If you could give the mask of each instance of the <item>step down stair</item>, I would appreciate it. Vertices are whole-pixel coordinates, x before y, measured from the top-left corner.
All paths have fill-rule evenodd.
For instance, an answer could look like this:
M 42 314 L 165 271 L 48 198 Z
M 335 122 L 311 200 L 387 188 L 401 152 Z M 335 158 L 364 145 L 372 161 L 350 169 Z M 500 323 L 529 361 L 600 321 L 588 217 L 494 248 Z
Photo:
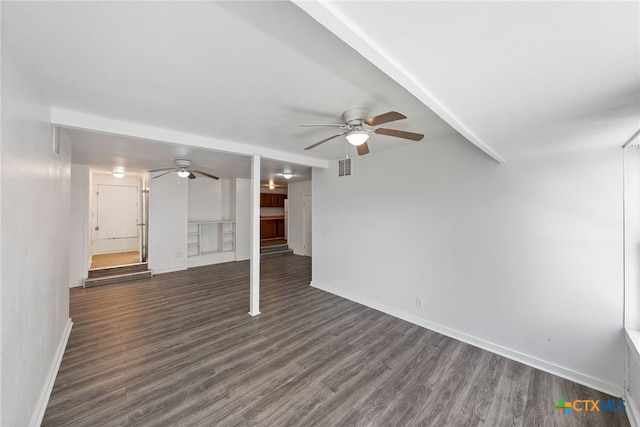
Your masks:
M 151 278 L 152 274 L 146 263 L 142 263 L 132 264 L 123 266 L 102 268 L 89 270 L 88 278 L 84 280 L 84 284 L 83 285 L 85 288 L 141 279 Z
M 282 244 L 280 245 L 275 245 L 263 247 L 260 248 L 261 258 L 279 256 L 285 256 L 293 254 L 293 250 L 289 249 L 287 244 Z

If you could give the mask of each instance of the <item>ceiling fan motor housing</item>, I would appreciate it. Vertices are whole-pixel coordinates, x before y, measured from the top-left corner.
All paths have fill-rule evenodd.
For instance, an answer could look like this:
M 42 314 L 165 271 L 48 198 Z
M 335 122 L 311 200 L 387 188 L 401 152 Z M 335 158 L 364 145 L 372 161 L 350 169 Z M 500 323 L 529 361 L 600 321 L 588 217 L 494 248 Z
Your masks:
M 191 166 L 191 162 L 190 160 L 182 159 L 175 159 L 174 161 L 177 167 L 180 168 L 188 168 Z
M 350 126 L 359 126 L 367 119 L 371 116 L 371 110 L 367 108 L 354 108 L 344 112 L 342 115 L 344 121 Z

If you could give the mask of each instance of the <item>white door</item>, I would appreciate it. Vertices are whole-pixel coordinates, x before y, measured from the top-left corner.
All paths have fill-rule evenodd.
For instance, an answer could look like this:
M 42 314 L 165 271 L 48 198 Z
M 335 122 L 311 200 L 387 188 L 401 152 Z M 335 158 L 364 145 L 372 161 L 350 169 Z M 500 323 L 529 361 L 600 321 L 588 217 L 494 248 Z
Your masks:
M 312 256 L 312 195 L 304 195 L 303 198 L 303 254 L 307 256 Z
M 98 184 L 96 193 L 95 246 L 93 253 L 102 253 L 138 250 L 138 233 L 139 213 L 138 200 L 139 196 L 137 186 L 113 185 L 102 185 Z

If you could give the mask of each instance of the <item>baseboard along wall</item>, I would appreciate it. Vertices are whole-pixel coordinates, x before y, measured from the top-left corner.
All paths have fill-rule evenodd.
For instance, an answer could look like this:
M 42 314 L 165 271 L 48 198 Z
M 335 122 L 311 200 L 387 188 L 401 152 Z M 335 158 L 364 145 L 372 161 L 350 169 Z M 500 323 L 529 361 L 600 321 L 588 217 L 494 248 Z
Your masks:
M 29 426 L 34 427 L 38 427 L 41 425 L 53 388 L 63 357 L 71 331 L 73 324 L 72 319 L 69 318 L 61 337 L 55 354 L 50 366 L 46 381 L 41 392 L 37 405 L 30 421 Z
M 614 396 L 621 398 L 627 394 L 624 389 L 581 373 L 527 355 L 519 352 L 464 333 L 388 306 L 333 287 L 313 280 L 309 286 L 322 290 L 382 312 L 425 328 L 485 350 L 574 382 Z

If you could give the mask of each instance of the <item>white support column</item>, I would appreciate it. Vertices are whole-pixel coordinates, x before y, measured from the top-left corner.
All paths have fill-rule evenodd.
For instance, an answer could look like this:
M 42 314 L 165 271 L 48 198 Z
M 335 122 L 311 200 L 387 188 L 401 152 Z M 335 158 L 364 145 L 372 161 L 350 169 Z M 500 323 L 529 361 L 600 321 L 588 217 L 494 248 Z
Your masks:
M 252 155 L 251 162 L 251 231 L 250 236 L 251 240 L 250 249 L 250 308 L 249 315 L 254 316 L 260 314 L 259 304 L 260 286 L 260 172 L 260 155 Z

